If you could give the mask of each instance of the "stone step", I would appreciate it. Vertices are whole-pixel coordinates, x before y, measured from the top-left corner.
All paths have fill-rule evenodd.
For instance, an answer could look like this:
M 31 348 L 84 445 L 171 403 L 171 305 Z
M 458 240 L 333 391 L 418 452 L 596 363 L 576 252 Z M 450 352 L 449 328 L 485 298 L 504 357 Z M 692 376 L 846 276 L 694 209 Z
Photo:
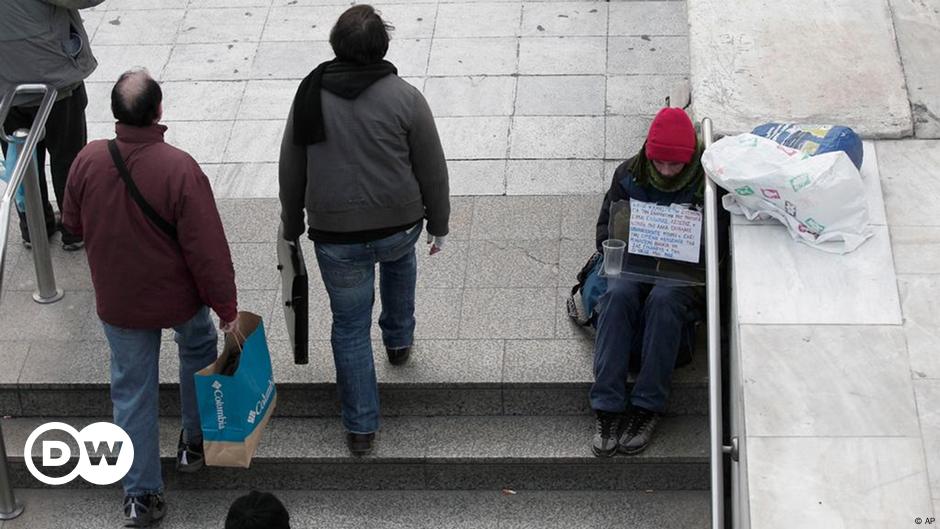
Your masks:
M 545 529 L 593 529 L 603 527 L 629 527 L 635 529 L 659 529 L 665 527 L 680 527 L 684 529 L 706 529 L 709 525 L 709 497 L 706 491 L 534 491 L 505 494 L 498 490 L 476 491 L 309 491 L 281 490 L 273 492 L 290 512 L 291 526 L 297 528 L 366 529 L 518 529 L 534 527 Z M 121 525 L 120 494 L 117 490 L 52 490 L 27 489 L 16 492 L 27 509 L 17 520 L 0 522 L 1 529 L 111 529 Z M 167 495 L 168 512 L 159 529 L 222 529 L 229 504 L 247 490 L 207 491 L 184 491 L 170 490 Z
M 180 426 L 176 419 L 161 418 L 161 451 L 167 486 L 171 489 L 218 489 L 367 490 L 394 489 L 421 490 L 498 490 L 505 488 L 524 490 L 706 490 L 708 486 L 708 434 L 706 417 L 665 417 L 647 451 L 632 457 L 595 458 L 589 447 L 593 432 L 593 418 L 586 416 L 479 417 L 415 417 L 387 418 L 383 423 L 373 455 L 359 459 L 349 455 L 344 443 L 342 426 L 338 419 L 275 418 L 267 427 L 250 469 L 212 468 L 194 475 L 181 475 L 173 469 Z M 17 487 L 42 487 L 41 483 L 28 474 L 23 456 L 27 436 L 38 426 L 53 419 L 3 419 L 2 424 L 14 482 Z M 61 420 L 79 429 L 100 419 L 65 418 Z M 58 439 L 74 443 L 68 434 L 56 431 L 43 434 L 42 439 Z M 75 480 L 67 486 L 81 488 L 89 486 L 82 480 Z M 31 453 L 41 456 L 41 443 L 34 443 Z M 71 452 L 77 465 L 77 448 Z M 65 464 L 63 472 L 75 467 Z
M 390 366 L 381 347 L 376 347 L 375 363 L 380 386 L 382 412 L 384 416 L 431 415 L 560 415 L 589 413 L 588 390 L 593 380 L 591 340 L 584 338 L 576 340 L 420 340 L 406 366 Z M 33 417 L 56 416 L 110 416 L 108 345 L 100 342 L 78 342 L 74 344 L 33 344 L 20 361 L 19 375 L 7 382 L 0 376 L 0 415 Z M 287 417 L 331 417 L 339 415 L 333 362 L 328 343 L 316 342 L 311 349 L 310 364 L 303 366 L 294 365 L 286 343 L 274 342 L 270 345 L 279 395 L 276 415 Z M 675 371 L 669 413 L 679 415 L 707 415 L 707 368 L 704 348 L 700 347 L 691 364 Z M 179 416 L 178 365 L 174 342 L 166 341 L 161 362 L 160 414 Z

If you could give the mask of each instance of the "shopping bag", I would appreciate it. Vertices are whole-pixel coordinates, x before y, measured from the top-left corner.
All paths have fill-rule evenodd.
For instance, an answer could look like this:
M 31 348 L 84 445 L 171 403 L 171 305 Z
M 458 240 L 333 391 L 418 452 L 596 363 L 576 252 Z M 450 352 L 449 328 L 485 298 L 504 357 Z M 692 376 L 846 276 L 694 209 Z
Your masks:
M 18 152 L 23 146 L 24 141 L 15 141 L 8 144 L 3 170 L 0 174 L 0 180 L 9 185 L 16 165 L 18 160 Z M 25 212 L 25 174 L 22 180 L 14 195 L 14 202 L 18 211 Z M 34 151 L 32 158 L 32 162 L 37 168 L 37 159 Z M 6 187 L 1 190 L 5 192 Z
M 874 234 L 869 225 L 868 203 L 862 179 L 857 169 L 845 152 L 839 151 L 812 156 L 800 150 L 780 145 L 769 139 L 751 134 L 724 137 L 710 146 L 702 156 L 702 164 L 709 177 L 729 192 L 722 200 L 725 208 L 732 213 L 745 215 L 750 221 L 760 217 L 772 217 L 784 224 L 794 239 L 815 248 L 834 253 L 849 253 Z
M 261 439 L 262 433 L 274 411 L 277 398 L 269 350 L 261 317 L 249 312 L 240 312 L 236 331 L 225 336 L 225 345 L 222 353 L 215 362 L 195 374 L 195 385 L 204 441 L 206 465 L 248 468 Z

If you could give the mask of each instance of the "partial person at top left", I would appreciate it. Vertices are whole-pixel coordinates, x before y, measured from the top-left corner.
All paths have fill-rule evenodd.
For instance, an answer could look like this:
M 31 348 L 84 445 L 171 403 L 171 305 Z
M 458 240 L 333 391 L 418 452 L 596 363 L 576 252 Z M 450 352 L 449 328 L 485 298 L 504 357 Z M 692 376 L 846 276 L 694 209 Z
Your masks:
M 49 200 L 45 174 L 45 157 L 49 153 L 53 189 L 58 209 L 62 210 L 67 177 L 72 162 L 87 142 L 85 109 L 87 102 L 84 80 L 97 68 L 97 62 L 91 51 L 90 42 L 78 10 L 100 5 L 105 0 L 0 0 L 0 98 L 20 84 L 50 84 L 57 89 L 58 95 L 45 126 L 45 136 L 37 148 L 39 180 L 48 237 L 61 229 L 63 249 L 69 251 L 81 249 L 83 245 L 81 237 L 71 233 L 61 226 Z M 3 124 L 4 131 L 9 135 L 18 129 L 31 127 L 42 97 L 29 95 L 18 97 Z M 24 211 L 19 211 L 21 235 L 25 246 L 30 249 L 31 241 Z M 7 153 L 8 145 L 0 139 L 3 152 Z

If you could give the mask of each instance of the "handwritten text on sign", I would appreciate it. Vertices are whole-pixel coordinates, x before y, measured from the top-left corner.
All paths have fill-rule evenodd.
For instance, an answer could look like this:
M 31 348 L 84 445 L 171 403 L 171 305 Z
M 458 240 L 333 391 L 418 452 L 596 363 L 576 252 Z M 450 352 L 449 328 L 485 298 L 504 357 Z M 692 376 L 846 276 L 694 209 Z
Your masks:
M 663 206 L 631 199 L 631 210 L 628 249 L 628 253 L 695 263 L 699 263 L 702 221 L 702 213 L 682 206 Z

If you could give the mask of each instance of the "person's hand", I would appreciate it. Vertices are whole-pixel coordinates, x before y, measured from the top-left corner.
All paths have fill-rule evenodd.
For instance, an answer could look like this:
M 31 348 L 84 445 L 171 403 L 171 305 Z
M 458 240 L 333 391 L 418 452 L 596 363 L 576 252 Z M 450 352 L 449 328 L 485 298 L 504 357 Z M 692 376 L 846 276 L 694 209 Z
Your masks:
M 427 237 L 427 243 L 431 245 L 429 255 L 433 255 L 441 251 L 445 244 L 446 236 L 434 236 L 429 233 Z
M 237 328 L 238 320 L 237 314 L 235 319 L 229 322 L 222 322 L 220 319 L 220 330 L 227 334 L 234 332 Z

